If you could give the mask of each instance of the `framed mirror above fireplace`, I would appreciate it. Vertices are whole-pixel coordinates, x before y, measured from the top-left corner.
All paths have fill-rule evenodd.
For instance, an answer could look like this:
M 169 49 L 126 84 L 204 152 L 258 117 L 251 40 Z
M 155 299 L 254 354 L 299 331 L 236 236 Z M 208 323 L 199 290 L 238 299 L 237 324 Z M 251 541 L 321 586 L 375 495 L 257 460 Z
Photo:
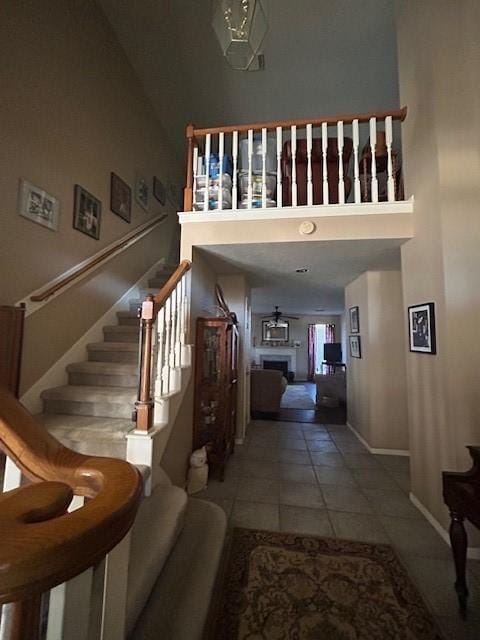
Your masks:
M 263 342 L 268 342 L 285 343 L 289 341 L 289 325 L 288 321 L 279 321 L 277 322 L 268 320 L 264 320 L 262 323 L 262 338 Z

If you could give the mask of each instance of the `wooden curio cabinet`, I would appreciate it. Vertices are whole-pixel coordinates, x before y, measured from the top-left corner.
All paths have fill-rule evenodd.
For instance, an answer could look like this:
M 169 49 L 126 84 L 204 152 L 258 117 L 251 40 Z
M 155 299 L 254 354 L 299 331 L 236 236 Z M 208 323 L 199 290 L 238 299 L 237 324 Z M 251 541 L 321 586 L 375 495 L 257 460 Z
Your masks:
M 220 480 L 224 479 L 225 466 L 229 457 L 234 450 L 236 419 L 238 339 L 237 328 L 230 318 L 212 318 L 197 318 L 196 342 L 195 387 L 193 441 L 193 449 L 207 445 L 209 463 L 212 470 L 218 469 Z

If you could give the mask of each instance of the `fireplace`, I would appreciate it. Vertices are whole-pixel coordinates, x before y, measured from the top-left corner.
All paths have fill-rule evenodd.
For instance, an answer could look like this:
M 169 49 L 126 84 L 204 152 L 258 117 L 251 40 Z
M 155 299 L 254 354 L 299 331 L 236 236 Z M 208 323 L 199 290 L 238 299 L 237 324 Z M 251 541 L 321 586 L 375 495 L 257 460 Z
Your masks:
M 263 369 L 273 369 L 282 371 L 283 374 L 286 378 L 288 374 L 288 362 L 285 360 L 263 360 Z

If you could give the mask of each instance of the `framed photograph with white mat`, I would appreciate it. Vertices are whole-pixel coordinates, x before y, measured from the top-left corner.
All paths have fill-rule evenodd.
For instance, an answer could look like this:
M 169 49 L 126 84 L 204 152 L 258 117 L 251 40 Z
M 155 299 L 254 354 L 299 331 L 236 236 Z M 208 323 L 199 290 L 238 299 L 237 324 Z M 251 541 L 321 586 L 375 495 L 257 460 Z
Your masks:
M 38 187 L 27 181 L 22 179 L 19 184 L 18 213 L 22 216 L 55 232 L 58 228 L 59 210 L 60 203 L 57 198 Z
M 431 302 L 408 307 L 409 329 L 409 347 L 411 352 L 415 352 L 431 354 L 436 354 L 435 306 L 433 302 Z
M 349 338 L 350 351 L 350 355 L 352 358 L 356 358 L 360 359 L 362 357 L 361 352 L 361 340 L 359 335 L 350 335 Z

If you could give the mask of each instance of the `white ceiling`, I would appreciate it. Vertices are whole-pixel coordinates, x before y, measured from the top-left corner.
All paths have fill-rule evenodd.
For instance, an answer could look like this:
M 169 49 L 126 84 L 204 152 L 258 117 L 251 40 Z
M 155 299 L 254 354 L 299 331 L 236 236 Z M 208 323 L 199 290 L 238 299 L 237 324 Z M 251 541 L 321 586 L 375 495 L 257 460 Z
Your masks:
M 399 107 L 396 49 L 395 0 L 262 0 L 270 26 L 263 47 L 266 63 L 265 70 L 257 72 L 232 71 L 223 57 L 211 25 L 212 0 L 99 0 L 123 47 L 166 129 L 179 152 L 184 148 L 184 127 L 189 122 L 202 126 L 243 123 L 395 108 Z
M 294 314 L 341 313 L 344 309 L 344 287 L 366 270 L 400 270 L 400 246 L 403 240 L 366 240 L 226 245 L 201 246 L 201 252 L 217 274 L 244 273 L 252 287 L 252 310 L 257 313 L 269 313 L 277 304 L 283 312 Z M 308 267 L 308 273 L 300 274 L 294 271 L 300 267 Z

